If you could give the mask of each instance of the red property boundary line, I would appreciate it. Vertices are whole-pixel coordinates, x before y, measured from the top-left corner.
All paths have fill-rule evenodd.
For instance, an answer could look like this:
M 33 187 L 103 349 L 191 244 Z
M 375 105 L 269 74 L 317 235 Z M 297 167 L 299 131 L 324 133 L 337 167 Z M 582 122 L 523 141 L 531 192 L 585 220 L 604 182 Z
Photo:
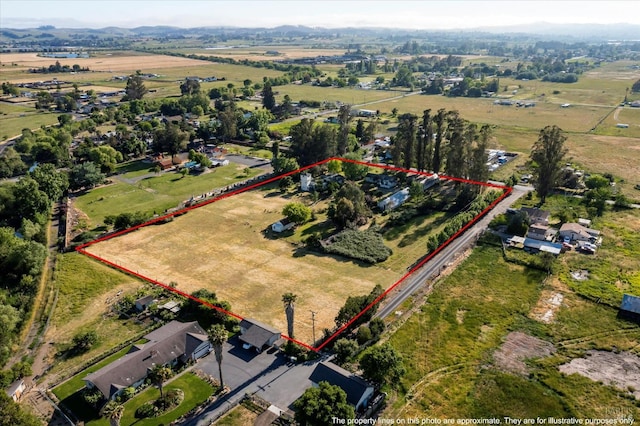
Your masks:
M 377 164 L 337 157 L 333 157 L 322 161 L 279 175 L 261 181 L 214 197 L 210 199 L 158 217 L 136 226 L 106 235 L 76 247 L 76 251 L 122 272 L 163 288 L 168 291 L 191 300 L 240 320 L 245 319 L 241 315 L 231 312 L 163 283 L 84 250 L 93 245 L 134 231 L 141 228 L 161 222 L 167 219 L 182 215 L 187 212 L 279 180 L 285 177 L 293 175 L 334 160 L 353 163 L 393 171 L 432 177 L 433 173 L 414 171 L 392 166 Z M 481 218 L 512 192 L 512 188 L 487 182 L 482 182 L 442 175 L 438 175 L 441 179 L 499 189 L 503 190 L 503 194 L 475 217 L 467 223 L 457 232 L 406 273 L 382 294 L 325 340 L 319 346 L 315 347 L 282 334 L 283 338 L 306 348 L 317 352 L 321 350 L 368 311 L 408 278 Z

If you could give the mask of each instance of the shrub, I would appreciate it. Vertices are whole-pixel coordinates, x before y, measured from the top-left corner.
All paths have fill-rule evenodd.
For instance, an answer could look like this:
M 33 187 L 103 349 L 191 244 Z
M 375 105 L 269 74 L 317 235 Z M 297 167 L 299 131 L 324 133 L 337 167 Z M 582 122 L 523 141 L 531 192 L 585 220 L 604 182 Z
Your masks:
M 372 339 L 372 335 L 371 331 L 369 327 L 363 325 L 358 329 L 357 334 L 357 340 L 358 344 L 362 345 Z
M 378 233 L 372 230 L 361 231 L 357 230 L 347 230 L 331 237 L 323 246 L 324 250 L 328 253 L 337 254 L 366 262 L 372 264 L 384 261 L 391 255 L 392 251 L 384 243 L 382 236 Z
M 138 408 L 135 413 L 135 418 L 141 419 L 144 418 L 154 417 L 156 413 L 156 407 L 150 402 L 148 402 L 143 404 L 139 407 Z

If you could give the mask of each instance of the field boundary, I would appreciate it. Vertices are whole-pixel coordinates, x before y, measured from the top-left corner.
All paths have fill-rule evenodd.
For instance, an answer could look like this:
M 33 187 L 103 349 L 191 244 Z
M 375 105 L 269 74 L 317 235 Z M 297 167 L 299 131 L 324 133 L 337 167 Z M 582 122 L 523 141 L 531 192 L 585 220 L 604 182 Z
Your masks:
M 224 309 L 204 300 L 200 299 L 169 285 L 141 274 L 104 258 L 89 252 L 85 249 L 95 244 L 115 238 L 147 226 L 157 224 L 181 215 L 193 210 L 241 193 L 249 191 L 284 178 L 332 161 L 348 162 L 397 172 L 401 172 L 431 177 L 434 173 L 422 172 L 387 165 L 370 163 L 338 157 L 332 157 L 322 161 L 242 187 L 181 209 L 152 219 L 144 223 L 119 231 L 108 234 L 76 247 L 77 252 L 94 259 L 106 265 L 160 287 L 170 292 L 186 298 L 240 320 L 245 319 L 241 315 Z M 447 240 L 422 259 L 407 272 L 360 312 L 317 346 L 313 346 L 281 334 L 283 338 L 315 352 L 321 350 L 397 287 L 474 224 L 512 192 L 512 188 L 506 186 L 488 182 L 481 182 L 443 175 L 437 175 L 441 179 L 503 190 L 503 194 L 495 200 Z

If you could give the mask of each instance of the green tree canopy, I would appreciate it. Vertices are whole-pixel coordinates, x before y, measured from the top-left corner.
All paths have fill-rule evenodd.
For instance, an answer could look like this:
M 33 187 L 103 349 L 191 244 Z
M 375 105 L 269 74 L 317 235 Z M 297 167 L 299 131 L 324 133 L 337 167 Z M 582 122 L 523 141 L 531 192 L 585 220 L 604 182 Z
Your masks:
M 539 137 L 532 149 L 531 158 L 537 166 L 534 171 L 534 186 L 540 197 L 541 203 L 545 202 L 547 196 L 557 184 L 560 174 L 564 158 L 567 152 L 564 144 L 567 138 L 563 134 L 561 129 L 558 126 L 554 125 L 546 127 L 540 131 Z
M 148 91 L 144 84 L 142 77 L 140 75 L 134 74 L 128 78 L 125 90 L 126 94 L 127 100 L 138 100 L 143 98 L 143 97 Z
M 320 382 L 319 387 L 312 387 L 306 390 L 300 398 L 294 402 L 295 414 L 295 420 L 302 426 L 322 426 L 331 425 L 333 417 L 344 419 L 352 419 L 355 415 L 353 407 L 348 403 L 345 391 L 338 386 L 332 385 L 327 382 Z
M 397 385 L 400 379 L 406 372 L 401 355 L 388 343 L 371 347 L 364 352 L 360 360 L 360 367 L 363 372 L 363 376 L 367 379 L 382 385 L 386 384 Z
M 71 170 L 69 176 L 69 185 L 70 189 L 75 190 L 86 188 L 92 188 L 105 181 L 105 175 L 100 171 L 95 163 L 88 161 L 74 166 Z
M 283 209 L 282 214 L 288 218 L 292 222 L 298 224 L 302 224 L 308 222 L 312 216 L 312 212 L 310 208 L 301 203 L 297 202 L 292 202 L 285 205 Z

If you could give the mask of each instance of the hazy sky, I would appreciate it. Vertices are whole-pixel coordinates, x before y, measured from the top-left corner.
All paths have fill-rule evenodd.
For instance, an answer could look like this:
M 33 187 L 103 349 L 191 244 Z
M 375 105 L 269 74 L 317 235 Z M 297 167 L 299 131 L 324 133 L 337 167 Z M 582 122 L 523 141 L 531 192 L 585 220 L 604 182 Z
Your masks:
M 368 26 L 417 29 L 471 28 L 485 26 L 499 26 L 537 22 L 564 23 L 627 23 L 640 24 L 640 1 L 634 0 L 620 1 L 446 1 L 335 1 L 308 1 L 304 0 L 288 1 L 145 0 L 116 1 L 108 0 L 0 0 L 0 27 L 26 28 L 47 24 L 59 27 L 86 27 L 99 28 L 109 26 L 132 27 L 143 25 L 169 25 L 183 27 L 218 26 L 272 27 L 284 24 L 326 27 L 359 27 Z

